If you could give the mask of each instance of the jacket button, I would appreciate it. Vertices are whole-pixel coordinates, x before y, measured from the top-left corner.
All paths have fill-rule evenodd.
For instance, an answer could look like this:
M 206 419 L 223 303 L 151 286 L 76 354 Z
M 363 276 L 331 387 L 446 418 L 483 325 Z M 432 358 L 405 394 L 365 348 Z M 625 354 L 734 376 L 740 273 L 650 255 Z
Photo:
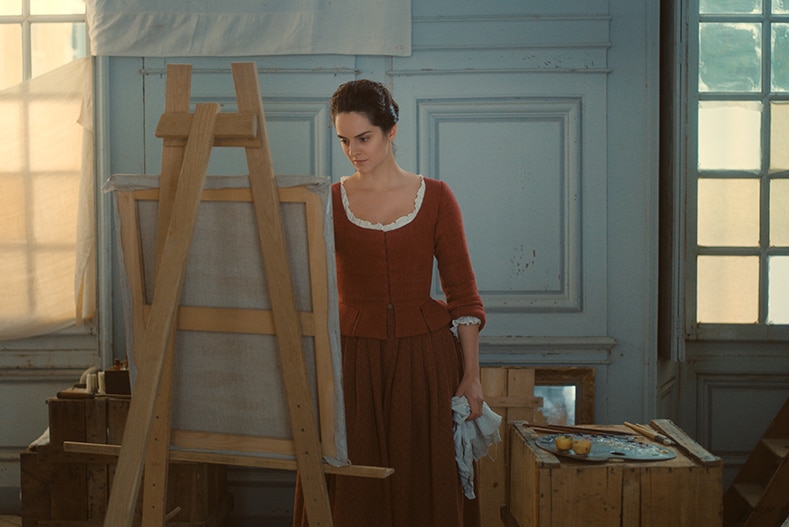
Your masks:
M 387 305 L 388 310 L 389 309 L 393 309 L 393 305 L 391 303 Z

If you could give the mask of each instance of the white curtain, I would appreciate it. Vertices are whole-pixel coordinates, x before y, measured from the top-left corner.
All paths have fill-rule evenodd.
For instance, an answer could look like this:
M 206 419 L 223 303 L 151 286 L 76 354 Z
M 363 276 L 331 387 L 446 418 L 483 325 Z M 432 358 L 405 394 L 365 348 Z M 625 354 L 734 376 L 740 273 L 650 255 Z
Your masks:
M 24 338 L 47 333 L 81 323 L 95 313 L 94 169 L 92 82 L 92 59 L 86 58 L 76 60 L 56 70 L 0 92 L 0 129 L 3 139 L 0 143 L 0 316 L 0 340 Z
M 88 25 L 93 55 L 113 56 L 247 56 L 313 54 L 339 54 L 408 56 L 411 52 L 411 0 L 161 0 L 86 0 Z

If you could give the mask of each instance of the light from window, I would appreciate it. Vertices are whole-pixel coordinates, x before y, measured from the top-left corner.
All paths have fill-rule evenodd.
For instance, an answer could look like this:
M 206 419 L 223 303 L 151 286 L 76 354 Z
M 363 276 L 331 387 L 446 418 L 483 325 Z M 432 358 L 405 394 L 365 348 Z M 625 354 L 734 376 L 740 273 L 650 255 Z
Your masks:
M 759 171 L 761 163 L 761 103 L 748 101 L 704 101 L 699 103 L 698 116 L 698 170 L 740 170 Z
M 769 282 L 770 286 L 768 309 L 768 324 L 789 324 L 789 289 L 789 256 L 774 256 L 769 258 L 769 274 L 770 278 Z
M 770 182 L 770 245 L 774 247 L 781 246 L 789 246 L 789 210 L 789 180 L 785 179 L 777 179 Z M 783 290 L 785 296 L 789 297 L 789 288 Z
M 85 20 L 85 0 L 0 0 L 0 89 L 8 88 L 32 77 L 36 77 L 62 66 L 77 58 L 88 56 L 87 31 Z
M 783 23 L 772 23 L 771 47 L 772 49 L 771 88 L 773 92 L 789 92 L 789 24 Z
M 698 0 L 698 71 L 693 75 L 697 82 L 696 145 L 695 204 L 695 304 L 690 300 L 697 324 L 742 324 L 752 325 L 789 324 L 789 155 L 789 10 L 789 0 Z M 770 336 L 764 327 L 748 334 Z
M 699 7 L 700 13 L 709 14 L 740 14 L 757 13 L 761 11 L 761 0 L 700 0 Z
M 703 323 L 719 323 L 754 324 L 758 322 L 758 314 L 759 298 L 758 294 L 759 276 L 759 259 L 755 256 L 698 256 L 698 266 L 697 321 Z
M 0 48 L 2 51 L 0 54 L 0 90 L 13 86 L 22 82 L 23 78 L 22 43 L 22 32 L 21 25 L 17 24 L 0 24 Z M 1 6 L 5 2 L 0 2 Z
M 787 148 L 786 142 L 789 137 L 789 102 L 785 101 L 774 101 L 770 103 L 771 122 L 770 131 L 770 171 L 773 172 L 789 170 L 789 148 Z
M 56 15 L 81 14 L 85 13 L 85 0 L 30 0 L 30 11 L 32 15 Z
M 21 338 L 66 327 L 74 322 L 77 213 L 80 199 L 84 129 L 78 122 L 91 69 L 89 60 L 74 61 L 88 55 L 84 0 L 0 0 L 0 116 L 0 125 L 4 137 L 0 167 L 0 208 L 3 212 L 0 234 L 0 288 L 6 301 L 0 304 L 0 331 L 4 338 Z M 83 114 L 89 124 L 90 114 Z
M 737 91 L 756 92 L 761 89 L 761 28 L 759 24 L 751 23 L 701 23 L 699 29 L 700 34 L 699 57 L 699 90 L 720 92 Z
M 698 244 L 702 246 L 722 246 L 759 247 L 759 181 L 755 179 L 701 179 L 698 183 Z
M 35 77 L 55 69 L 70 62 L 76 58 L 80 58 L 86 56 L 85 41 L 86 27 L 84 23 L 36 23 L 31 25 L 32 76 Z
M 0 4 L 0 16 L 17 16 L 21 15 L 21 0 L 3 0 Z

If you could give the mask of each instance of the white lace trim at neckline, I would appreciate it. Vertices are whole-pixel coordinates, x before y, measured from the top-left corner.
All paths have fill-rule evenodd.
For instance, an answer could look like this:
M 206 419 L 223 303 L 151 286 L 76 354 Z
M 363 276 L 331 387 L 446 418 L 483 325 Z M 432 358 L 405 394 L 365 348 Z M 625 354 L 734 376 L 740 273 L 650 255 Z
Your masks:
M 341 178 L 340 183 L 343 208 L 349 221 L 360 227 L 368 229 L 384 231 L 392 231 L 411 223 L 418 213 L 421 208 L 424 196 L 425 188 L 424 177 L 419 175 L 421 183 L 414 200 L 414 208 L 412 212 L 406 215 L 400 217 L 388 224 L 374 223 L 359 218 L 351 211 L 348 198 L 345 190 L 344 181 L 350 176 L 345 176 Z

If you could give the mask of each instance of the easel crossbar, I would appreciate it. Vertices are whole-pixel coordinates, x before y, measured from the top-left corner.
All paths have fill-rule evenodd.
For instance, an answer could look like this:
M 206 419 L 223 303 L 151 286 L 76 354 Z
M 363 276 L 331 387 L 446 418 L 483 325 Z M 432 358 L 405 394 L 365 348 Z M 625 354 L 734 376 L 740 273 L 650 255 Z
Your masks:
M 185 462 L 208 463 L 238 466 L 265 468 L 295 471 L 297 467 L 295 460 L 280 458 L 269 458 L 250 455 L 192 451 L 180 449 L 171 449 L 169 453 L 170 460 L 174 462 Z M 384 479 L 393 474 L 394 469 L 385 467 L 358 465 L 335 466 L 330 464 L 324 464 L 324 472 L 328 474 L 363 477 L 377 479 Z M 120 445 L 90 443 L 71 441 L 64 441 L 63 446 L 66 452 L 98 456 L 119 457 L 121 450 Z

